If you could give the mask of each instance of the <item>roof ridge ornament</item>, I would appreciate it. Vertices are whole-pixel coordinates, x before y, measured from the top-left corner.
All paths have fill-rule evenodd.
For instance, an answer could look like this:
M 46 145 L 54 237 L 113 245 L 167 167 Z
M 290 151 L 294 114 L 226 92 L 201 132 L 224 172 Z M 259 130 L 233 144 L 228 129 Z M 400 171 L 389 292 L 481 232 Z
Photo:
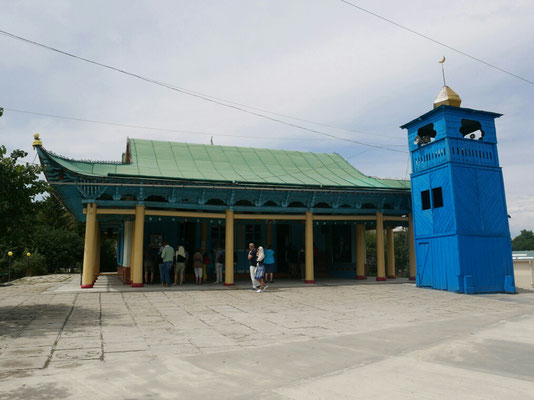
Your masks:
M 42 141 L 41 141 L 39 133 L 35 133 L 34 136 L 34 140 L 32 144 L 33 147 L 37 147 L 37 146 L 41 147 L 42 145 Z

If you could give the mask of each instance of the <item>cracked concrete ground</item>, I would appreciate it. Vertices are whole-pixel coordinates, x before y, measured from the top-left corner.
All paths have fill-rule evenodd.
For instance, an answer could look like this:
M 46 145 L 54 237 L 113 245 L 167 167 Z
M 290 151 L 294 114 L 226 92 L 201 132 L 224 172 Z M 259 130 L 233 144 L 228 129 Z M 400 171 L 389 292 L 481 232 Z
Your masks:
M 250 291 L 245 282 L 232 290 L 213 285 L 187 285 L 177 288 L 148 287 L 135 290 L 118 284 L 115 276 L 101 277 L 93 290 L 79 290 L 79 276 L 56 275 L 22 280 L 12 285 L 0 287 L 0 399 L 136 399 L 140 398 L 227 399 L 255 398 L 264 399 L 420 399 L 460 398 L 465 399 L 534 399 L 534 292 L 523 291 L 515 295 L 488 295 L 470 296 L 416 288 L 413 284 L 401 281 L 397 284 L 363 284 L 350 281 L 328 281 L 314 285 L 280 281 L 261 294 Z

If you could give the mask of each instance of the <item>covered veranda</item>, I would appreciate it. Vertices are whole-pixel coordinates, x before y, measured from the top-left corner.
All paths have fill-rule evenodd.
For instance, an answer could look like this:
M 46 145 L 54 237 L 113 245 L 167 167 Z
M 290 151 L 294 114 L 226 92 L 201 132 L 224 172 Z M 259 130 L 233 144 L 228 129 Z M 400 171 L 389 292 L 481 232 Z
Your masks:
M 223 213 L 161 210 L 148 209 L 144 206 L 137 205 L 134 209 L 122 209 L 98 208 L 96 204 L 90 202 L 84 211 L 87 215 L 86 230 L 86 238 L 82 287 L 91 287 L 99 274 L 98 254 L 100 231 L 97 216 L 125 216 L 132 216 L 134 221 L 124 221 L 125 227 L 118 246 L 122 264 L 121 275 L 124 281 L 135 287 L 143 286 L 143 252 L 147 245 L 147 236 L 145 230 L 145 222 L 147 218 L 158 217 L 199 221 L 201 241 L 199 248 L 205 248 L 208 241 L 207 232 L 211 225 L 224 228 L 224 265 L 224 286 L 234 286 L 235 264 L 235 224 L 239 221 L 262 221 L 265 225 L 266 234 L 265 243 L 269 244 L 273 243 L 273 228 L 277 222 L 297 221 L 304 224 L 305 277 L 304 283 L 314 283 L 316 279 L 314 248 L 314 227 L 324 222 L 336 221 L 354 226 L 355 236 L 351 248 L 355 250 L 356 258 L 354 279 L 367 279 L 366 266 L 365 232 L 367 223 L 372 222 L 376 231 L 376 252 L 377 282 L 396 278 L 393 228 L 405 224 L 408 226 L 409 248 L 409 275 L 411 280 L 415 275 L 415 264 L 413 244 L 413 231 L 410 214 L 403 216 L 384 215 L 381 211 L 371 215 L 331 215 L 317 214 L 307 211 L 303 214 L 262 214 L 238 213 L 228 209 Z
M 249 241 L 272 247 L 279 257 L 297 251 L 302 253 L 304 282 L 313 283 L 326 272 L 329 277 L 338 263 L 346 278 L 367 279 L 365 230 L 376 230 L 376 281 L 396 278 L 393 228 L 397 226 L 407 227 L 409 235 L 409 277 L 415 276 L 409 181 L 369 177 L 360 172 L 337 154 L 311 153 L 129 139 L 121 162 L 72 160 L 44 149 L 38 137 L 34 143 L 48 180 L 65 206 L 77 219 L 86 222 L 82 288 L 91 288 L 100 272 L 100 242 L 103 234 L 116 238 L 118 271 L 124 282 L 136 287 L 143 286 L 143 251 L 156 240 L 164 239 L 174 247 L 185 243 L 188 251 L 221 247 L 224 251 L 224 282 L 227 287 L 235 284 L 235 276 L 247 263 L 244 249 Z

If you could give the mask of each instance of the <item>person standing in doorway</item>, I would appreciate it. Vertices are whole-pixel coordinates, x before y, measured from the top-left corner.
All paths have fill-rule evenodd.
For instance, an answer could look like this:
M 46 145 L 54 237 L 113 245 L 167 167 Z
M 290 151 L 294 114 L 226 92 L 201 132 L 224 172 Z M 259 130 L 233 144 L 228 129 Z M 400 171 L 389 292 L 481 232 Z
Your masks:
M 193 264 L 195 276 L 195 283 L 199 286 L 202 282 L 203 259 L 203 258 L 201 250 L 198 250 L 194 253 L 193 258 Z
M 254 243 L 249 243 L 249 251 L 248 256 L 250 268 L 250 273 L 252 284 L 252 290 L 256 290 L 258 286 L 258 282 L 255 278 L 257 265 L 257 250 L 255 247 Z
M 222 276 L 223 258 L 222 248 L 217 248 L 215 252 L 215 265 L 216 279 L 215 283 L 217 284 L 223 282 Z
M 160 275 L 160 281 L 161 285 L 165 285 L 164 270 L 164 264 L 162 260 L 162 254 L 164 247 L 163 243 L 160 242 L 159 245 L 159 249 L 158 249 L 156 258 L 159 269 Z
M 202 249 L 201 251 L 203 258 L 203 271 L 202 275 L 203 281 L 207 282 L 208 281 L 207 277 L 207 273 L 208 267 L 211 263 L 210 252 L 208 249 Z
M 171 285 L 170 274 L 170 269 L 171 269 L 174 257 L 174 250 L 165 240 L 163 243 L 164 247 L 161 254 L 162 259 L 164 266 L 163 266 L 165 278 L 165 281 L 164 286 L 168 286 L 167 287 Z
M 260 293 L 267 289 L 269 287 L 266 285 L 264 285 L 265 266 L 264 261 L 265 255 L 263 247 L 259 246 L 257 249 L 257 267 L 255 276 L 256 280 L 260 282 L 260 286 L 258 290 L 255 292 Z
M 265 251 L 265 257 L 264 261 L 265 267 L 265 282 L 270 281 L 268 282 L 273 283 L 273 273 L 274 265 L 275 261 L 274 256 L 275 253 L 271 245 L 266 246 L 268 247 Z
M 181 286 L 183 282 L 186 262 L 187 256 L 186 257 L 186 252 L 184 246 L 180 245 L 177 250 L 176 253 L 176 262 L 174 280 L 174 285 L 178 285 L 178 281 L 180 286 Z M 178 280 L 179 277 L 179 282 Z

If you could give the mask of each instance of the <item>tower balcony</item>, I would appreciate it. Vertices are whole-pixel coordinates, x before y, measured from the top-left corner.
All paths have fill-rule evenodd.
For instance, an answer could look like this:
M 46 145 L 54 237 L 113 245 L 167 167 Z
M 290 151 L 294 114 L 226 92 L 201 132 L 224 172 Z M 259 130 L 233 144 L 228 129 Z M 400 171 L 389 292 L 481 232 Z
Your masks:
M 498 160 L 494 144 L 471 139 L 449 138 L 442 138 L 444 139 L 434 141 L 412 152 L 412 171 L 416 173 L 442 164 L 448 162 L 466 163 L 472 165 L 498 167 Z

